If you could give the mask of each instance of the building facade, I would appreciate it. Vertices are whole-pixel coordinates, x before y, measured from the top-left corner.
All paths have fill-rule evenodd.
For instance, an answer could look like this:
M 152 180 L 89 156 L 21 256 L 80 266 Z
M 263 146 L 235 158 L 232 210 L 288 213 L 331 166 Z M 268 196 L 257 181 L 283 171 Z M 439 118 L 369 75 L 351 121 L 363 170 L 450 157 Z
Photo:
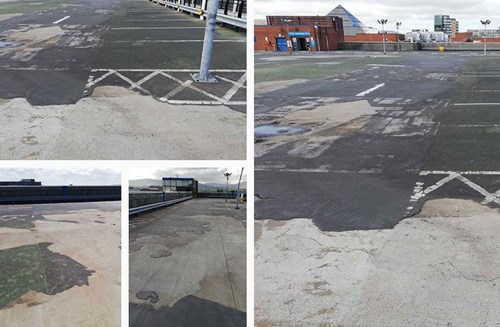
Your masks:
M 459 23 L 456 19 L 451 17 L 448 15 L 435 15 L 434 18 L 434 31 L 437 32 L 442 32 L 450 37 L 455 33 L 458 32 L 459 24 Z
M 342 19 L 338 17 L 328 16 L 267 16 L 266 21 L 268 25 L 256 25 L 254 29 L 254 49 L 257 51 L 279 51 L 283 52 L 288 51 L 330 51 L 339 49 L 339 42 L 344 40 L 343 26 Z

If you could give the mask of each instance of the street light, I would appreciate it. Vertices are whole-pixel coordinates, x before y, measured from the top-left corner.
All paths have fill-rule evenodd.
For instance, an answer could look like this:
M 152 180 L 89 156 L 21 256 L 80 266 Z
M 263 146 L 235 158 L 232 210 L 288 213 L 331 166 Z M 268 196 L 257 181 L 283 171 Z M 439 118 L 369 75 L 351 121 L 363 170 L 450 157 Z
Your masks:
M 243 173 L 244 167 L 242 167 L 238 184 L 237 192 L 236 207 L 235 209 L 239 209 L 239 203 L 238 199 L 240 187 L 242 175 Z
M 290 50 L 291 46 L 290 46 L 291 44 L 291 38 L 290 40 L 290 45 L 289 44 L 288 37 L 290 37 L 289 29 L 289 25 L 292 21 L 292 19 L 282 19 L 282 23 L 283 21 L 286 25 L 287 31 L 287 39 L 286 37 L 287 43 L 287 49 L 288 47 L 290 54 L 292 51 Z
M 487 48 L 486 41 L 486 33 L 487 25 L 488 25 L 492 22 L 489 20 L 481 20 L 481 22 L 484 26 L 485 27 L 484 38 L 484 56 L 486 56 L 486 46 Z
M 377 20 L 379 24 L 383 25 L 382 26 L 383 42 L 383 54 L 386 55 L 386 51 L 385 38 L 385 33 L 384 26 L 387 22 L 389 20 L 385 19 L 379 19 L 381 20 Z
M 226 185 L 225 203 L 226 201 L 227 203 L 228 191 L 228 184 L 229 178 L 231 175 L 231 173 L 227 172 L 222 174 L 226 177 L 227 180 Z
M 319 23 L 317 20 L 315 23 L 314 29 L 315 27 L 317 41 L 318 43 L 318 51 L 321 51 L 320 43 L 319 32 Z
M 398 53 L 400 53 L 400 46 L 399 31 L 399 27 L 401 26 L 402 22 L 396 22 L 397 34 L 397 39 Z

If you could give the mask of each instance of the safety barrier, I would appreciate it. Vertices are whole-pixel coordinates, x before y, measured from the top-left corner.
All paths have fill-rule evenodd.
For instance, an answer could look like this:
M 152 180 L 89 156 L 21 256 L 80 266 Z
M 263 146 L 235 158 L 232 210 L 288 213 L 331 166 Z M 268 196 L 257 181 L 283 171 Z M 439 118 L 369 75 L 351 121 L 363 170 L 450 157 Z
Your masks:
M 245 0 L 219 0 L 219 11 L 217 15 L 217 22 L 234 26 L 239 28 L 246 29 L 247 24 L 246 17 L 246 12 L 247 8 Z M 148 0 L 152 2 L 182 11 L 206 18 L 206 12 L 208 0 Z
M 189 200 L 193 198 L 193 196 L 188 196 L 190 197 L 186 197 L 172 200 L 169 201 L 156 203 L 138 207 L 132 208 L 129 209 L 129 215 L 133 215 L 144 212 L 152 210 L 159 208 L 165 207 L 178 203 Z

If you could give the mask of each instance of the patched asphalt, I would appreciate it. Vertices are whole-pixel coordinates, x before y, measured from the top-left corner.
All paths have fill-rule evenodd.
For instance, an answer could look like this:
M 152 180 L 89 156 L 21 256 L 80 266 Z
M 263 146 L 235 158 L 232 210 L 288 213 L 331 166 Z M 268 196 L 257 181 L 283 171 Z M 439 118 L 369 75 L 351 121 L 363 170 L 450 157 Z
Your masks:
M 8 48 L 0 48 L 0 98 L 24 97 L 33 105 L 71 104 L 90 94 L 96 86 L 110 85 L 127 87 L 152 96 L 160 101 L 176 104 L 224 104 L 237 111 L 246 111 L 246 34 L 223 27 L 217 27 L 211 68 L 221 83 L 215 84 L 190 84 L 192 80 L 189 74 L 198 71 L 200 62 L 205 23 L 196 17 L 143 0 L 108 1 L 80 0 L 67 4 L 55 0 L 49 2 L 39 10 L 0 21 L 0 38 L 9 42 L 20 42 Z M 37 41 L 19 41 L 12 35 L 20 31 L 33 32 L 37 30 L 58 26 L 62 29 L 62 35 Z M 0 12 L 25 12 L 20 4 L 7 3 L 0 4 Z M 100 79 L 108 71 L 112 74 Z
M 245 205 L 239 210 L 234 209 L 235 204 L 218 199 L 194 199 L 161 209 L 142 214 L 130 221 L 130 253 L 129 326 L 158 326 L 167 321 L 169 326 L 246 326 L 246 217 Z
M 366 100 L 375 112 L 322 131 L 326 123 L 295 120 L 293 127 L 311 127 L 312 131 L 299 135 L 274 138 L 256 138 L 256 147 L 262 151 L 255 157 L 256 219 L 277 219 L 310 218 L 321 230 L 334 231 L 391 228 L 402 219 L 417 213 L 425 200 L 442 197 L 473 199 L 493 207 L 498 207 L 499 201 L 496 193 L 500 188 L 499 115 L 500 56 L 491 53 L 485 58 L 476 53 L 405 53 L 384 57 L 374 53 L 339 52 L 326 55 L 294 55 L 288 57 L 277 54 L 256 54 L 256 83 L 277 81 L 275 85 L 299 78 L 309 80 L 276 90 L 264 91 L 256 95 L 256 125 L 274 123 L 280 125 L 292 111 L 310 110 L 312 116 L 317 108 L 329 103 L 334 112 L 337 104 Z M 364 94 L 368 90 L 383 83 L 381 87 Z

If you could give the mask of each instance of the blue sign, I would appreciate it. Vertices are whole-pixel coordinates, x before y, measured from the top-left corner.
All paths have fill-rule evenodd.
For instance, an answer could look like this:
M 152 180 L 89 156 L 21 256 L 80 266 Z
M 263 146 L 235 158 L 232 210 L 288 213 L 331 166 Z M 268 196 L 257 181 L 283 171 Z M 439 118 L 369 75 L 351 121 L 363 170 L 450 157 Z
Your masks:
M 294 37 L 310 37 L 310 32 L 289 32 L 289 36 Z

